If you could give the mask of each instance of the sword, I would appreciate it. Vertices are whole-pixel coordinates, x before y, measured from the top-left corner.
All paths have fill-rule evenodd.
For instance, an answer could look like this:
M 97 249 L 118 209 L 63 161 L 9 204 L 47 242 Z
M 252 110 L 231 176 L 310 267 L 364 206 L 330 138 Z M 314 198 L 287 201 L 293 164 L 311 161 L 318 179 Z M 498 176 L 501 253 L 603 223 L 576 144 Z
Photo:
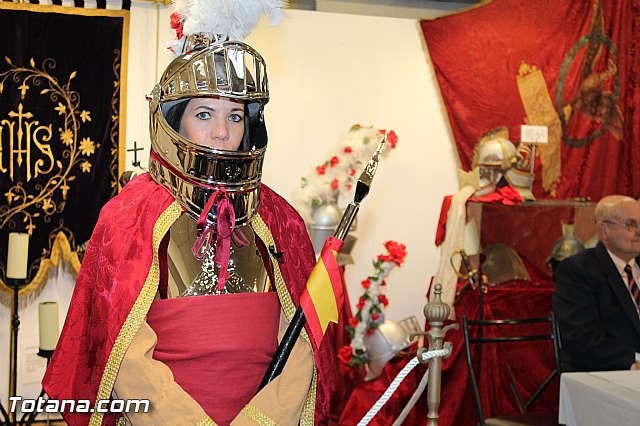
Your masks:
M 364 198 L 368 195 L 381 155 L 384 150 L 387 137 L 386 133 L 358 179 L 353 201 L 349 203 L 334 234 L 335 237 L 341 240 L 345 239 L 356 216 L 359 210 L 360 204 Z M 298 307 L 266 372 L 258 389 L 260 390 L 278 376 L 282 371 L 297 339 L 306 322 L 306 317 L 301 307 Z

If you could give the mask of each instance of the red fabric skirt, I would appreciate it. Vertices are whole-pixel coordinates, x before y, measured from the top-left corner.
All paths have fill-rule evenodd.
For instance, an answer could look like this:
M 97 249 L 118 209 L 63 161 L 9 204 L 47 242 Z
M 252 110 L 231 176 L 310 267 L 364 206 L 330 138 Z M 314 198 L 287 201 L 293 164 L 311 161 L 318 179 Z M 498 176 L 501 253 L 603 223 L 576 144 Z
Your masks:
M 177 383 L 196 400 L 217 424 L 227 425 L 256 393 L 257 389 L 277 347 L 277 335 L 279 326 L 280 308 L 276 292 L 264 293 L 246 293 L 215 296 L 195 296 L 154 301 L 148 314 L 147 321 L 159 337 L 153 357 L 169 366 Z

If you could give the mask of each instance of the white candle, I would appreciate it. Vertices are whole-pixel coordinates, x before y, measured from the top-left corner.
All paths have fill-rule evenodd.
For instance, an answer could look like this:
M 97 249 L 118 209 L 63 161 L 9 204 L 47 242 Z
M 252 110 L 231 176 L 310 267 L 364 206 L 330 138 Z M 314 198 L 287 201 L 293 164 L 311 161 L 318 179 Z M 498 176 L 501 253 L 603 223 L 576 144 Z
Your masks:
M 58 317 L 58 302 L 41 302 L 39 305 L 39 348 L 42 350 L 54 350 L 57 343 L 59 334 Z
M 10 233 L 9 235 L 7 264 L 7 278 L 20 279 L 26 279 L 27 275 L 28 254 L 29 236 L 27 233 Z

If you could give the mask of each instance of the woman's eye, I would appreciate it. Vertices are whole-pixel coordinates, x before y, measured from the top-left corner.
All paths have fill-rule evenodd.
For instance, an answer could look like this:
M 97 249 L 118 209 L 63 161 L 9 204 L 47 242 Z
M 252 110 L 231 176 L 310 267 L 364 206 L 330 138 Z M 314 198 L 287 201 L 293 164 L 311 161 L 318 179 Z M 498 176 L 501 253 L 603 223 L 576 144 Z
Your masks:
M 196 117 L 202 120 L 204 120 L 210 118 L 210 113 L 205 111 L 201 111 L 196 114 Z
M 240 122 L 243 120 L 243 116 L 238 114 L 232 114 L 229 116 L 229 120 L 233 122 Z

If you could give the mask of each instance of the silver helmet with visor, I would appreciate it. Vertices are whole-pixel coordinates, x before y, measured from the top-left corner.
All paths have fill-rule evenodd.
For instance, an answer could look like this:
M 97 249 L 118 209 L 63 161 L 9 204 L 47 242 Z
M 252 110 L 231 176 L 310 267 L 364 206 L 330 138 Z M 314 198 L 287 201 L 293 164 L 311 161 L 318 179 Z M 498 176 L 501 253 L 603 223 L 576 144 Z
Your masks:
M 148 98 L 150 107 L 151 156 L 149 166 L 152 178 L 168 190 L 194 218 L 198 218 L 212 194 L 223 187 L 227 193 L 235 212 L 235 223 L 240 226 L 251 220 L 259 205 L 259 192 L 263 161 L 267 143 L 267 133 L 262 110 L 269 99 L 267 75 L 265 62 L 259 53 L 249 45 L 238 41 L 225 41 L 209 44 L 210 37 L 197 34 L 188 37 L 184 47 L 190 51 L 177 57 L 171 62 Z M 180 121 L 189 99 L 203 97 L 216 97 L 242 101 L 244 105 L 244 131 L 242 141 L 237 151 L 224 150 L 196 144 L 179 133 Z M 216 207 L 209 211 L 208 222 L 216 223 Z

